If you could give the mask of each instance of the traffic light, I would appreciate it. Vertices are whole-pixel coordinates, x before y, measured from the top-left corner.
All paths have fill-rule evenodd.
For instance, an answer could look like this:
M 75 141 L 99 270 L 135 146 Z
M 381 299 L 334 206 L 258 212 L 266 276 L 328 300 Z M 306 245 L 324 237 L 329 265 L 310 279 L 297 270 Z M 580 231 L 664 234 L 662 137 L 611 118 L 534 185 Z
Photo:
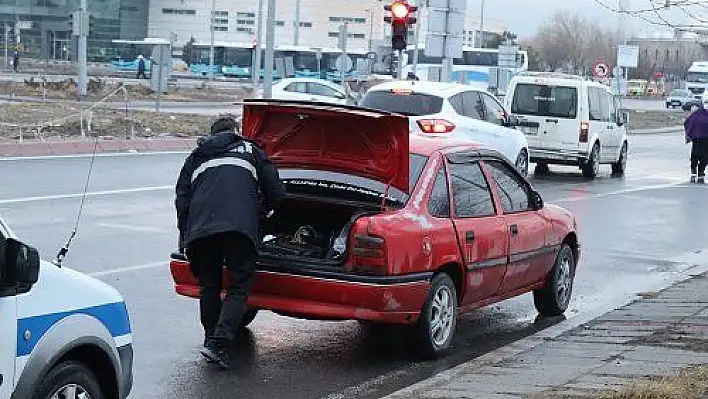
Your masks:
M 416 23 L 417 19 L 414 14 L 419 7 L 408 4 L 405 0 L 397 0 L 392 3 L 384 6 L 384 10 L 392 14 L 384 17 L 384 21 L 391 24 L 392 28 L 392 46 L 394 50 L 405 50 L 407 46 L 408 27 Z

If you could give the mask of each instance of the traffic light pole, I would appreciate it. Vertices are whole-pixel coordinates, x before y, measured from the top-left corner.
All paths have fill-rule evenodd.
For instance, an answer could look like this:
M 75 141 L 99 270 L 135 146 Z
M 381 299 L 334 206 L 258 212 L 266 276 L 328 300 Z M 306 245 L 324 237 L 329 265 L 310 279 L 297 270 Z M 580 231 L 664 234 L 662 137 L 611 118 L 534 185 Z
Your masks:
M 273 70 L 274 62 L 274 48 L 275 42 L 274 38 L 275 34 L 275 22 L 276 0 L 268 0 L 267 12 L 266 31 L 265 65 L 264 71 L 263 96 L 264 99 L 272 99 Z
M 403 50 L 398 50 L 398 54 L 397 73 L 397 77 L 399 80 L 402 79 L 403 61 Z
M 263 38 L 262 39 L 263 23 L 263 10 L 264 0 L 258 0 L 257 28 L 256 39 L 254 62 L 252 69 L 253 71 L 253 95 L 255 99 L 258 90 L 258 86 L 260 82 L 261 64 L 261 53 Z
M 78 83 L 77 88 L 79 101 L 87 95 L 87 35 L 89 27 L 87 26 L 81 26 L 80 34 L 78 38 Z M 80 22 L 82 25 L 89 19 L 85 16 L 88 12 L 87 7 L 87 0 L 81 0 L 81 9 L 82 17 Z

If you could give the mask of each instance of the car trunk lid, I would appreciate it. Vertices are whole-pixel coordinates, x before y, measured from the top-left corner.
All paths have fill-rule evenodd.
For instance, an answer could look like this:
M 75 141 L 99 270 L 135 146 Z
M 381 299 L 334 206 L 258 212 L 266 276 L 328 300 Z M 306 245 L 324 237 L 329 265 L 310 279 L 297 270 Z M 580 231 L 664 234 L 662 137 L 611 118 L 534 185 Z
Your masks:
M 279 168 L 311 169 L 351 174 L 371 179 L 391 186 L 405 193 L 409 193 L 409 126 L 407 118 L 401 115 L 346 106 L 308 104 L 289 101 L 259 100 L 245 100 L 243 104 L 243 136 L 259 144 Z

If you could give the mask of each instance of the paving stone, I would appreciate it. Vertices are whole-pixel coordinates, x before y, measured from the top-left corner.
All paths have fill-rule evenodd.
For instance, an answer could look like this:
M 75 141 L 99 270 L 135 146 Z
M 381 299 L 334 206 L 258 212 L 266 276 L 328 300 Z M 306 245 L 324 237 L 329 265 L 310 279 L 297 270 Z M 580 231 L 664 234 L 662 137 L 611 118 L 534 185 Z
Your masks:
M 560 340 L 569 342 L 588 343 L 597 343 L 620 344 L 625 344 L 633 340 L 633 337 L 620 337 L 598 336 L 589 336 L 569 335 L 557 338 Z
M 629 381 L 628 379 L 620 377 L 596 375 L 592 374 L 588 375 L 582 376 L 566 385 L 566 387 L 591 390 L 603 390 L 620 388 L 626 385 Z
M 689 365 L 698 364 L 708 364 L 708 353 L 702 353 L 686 350 L 675 349 L 652 346 L 640 346 L 631 351 L 624 354 L 625 359 L 629 360 L 642 361 L 653 363 L 669 363 Z
M 594 374 L 598 375 L 624 377 L 630 378 L 668 375 L 676 372 L 686 366 L 681 364 L 657 362 L 646 362 L 619 360 L 618 361 L 607 364 L 593 371 Z

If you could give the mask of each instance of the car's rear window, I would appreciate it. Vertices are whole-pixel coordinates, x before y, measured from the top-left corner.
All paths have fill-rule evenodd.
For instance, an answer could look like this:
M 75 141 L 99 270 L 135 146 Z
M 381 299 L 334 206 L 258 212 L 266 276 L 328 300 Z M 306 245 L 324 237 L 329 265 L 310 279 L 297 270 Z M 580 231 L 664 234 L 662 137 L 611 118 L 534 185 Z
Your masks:
M 412 192 L 416 185 L 421 175 L 426 163 L 427 163 L 428 157 L 422 155 L 414 154 L 410 154 L 409 181 L 409 192 Z
M 441 112 L 443 103 L 443 99 L 440 97 L 426 94 L 405 92 L 397 93 L 389 91 L 369 91 L 363 97 L 359 105 L 363 107 L 390 112 L 398 113 L 410 116 L 418 116 L 435 114 Z
M 511 112 L 515 114 L 553 117 L 574 119 L 577 115 L 577 110 L 578 98 L 577 89 L 573 87 L 532 84 L 518 84 L 514 92 L 514 96 L 512 102 Z
M 686 90 L 673 90 L 672 92 L 671 90 L 670 96 L 680 97 L 683 96 L 687 96 L 691 93 Z

